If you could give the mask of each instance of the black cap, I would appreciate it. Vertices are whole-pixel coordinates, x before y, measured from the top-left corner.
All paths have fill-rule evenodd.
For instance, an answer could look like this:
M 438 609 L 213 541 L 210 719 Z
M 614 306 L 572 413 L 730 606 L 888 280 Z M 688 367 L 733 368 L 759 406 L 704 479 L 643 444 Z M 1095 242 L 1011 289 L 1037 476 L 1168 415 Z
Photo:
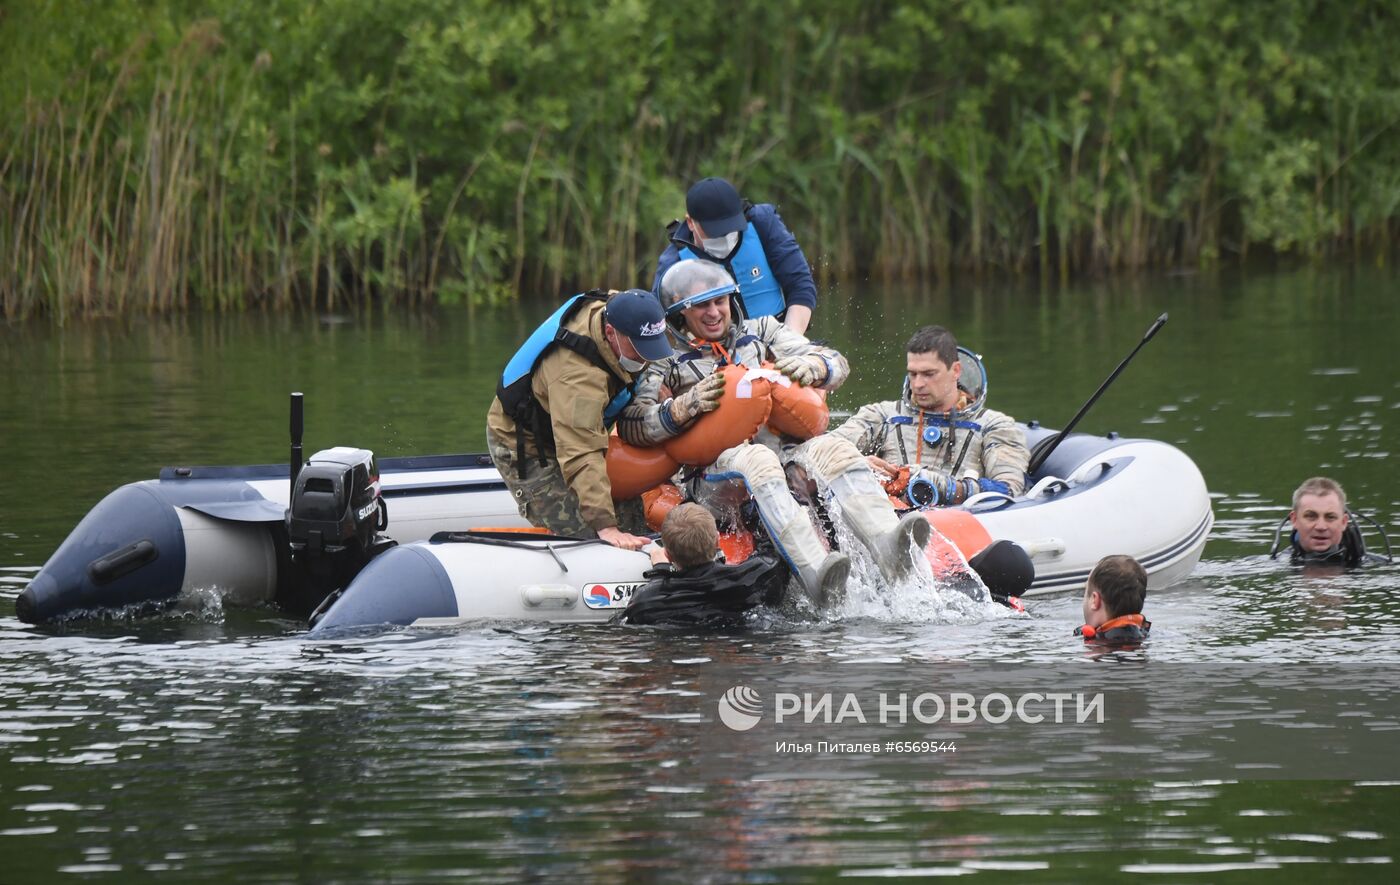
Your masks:
M 743 230 L 747 225 L 738 191 L 725 179 L 711 177 L 703 179 L 692 186 L 687 194 L 686 203 L 687 215 L 701 227 L 707 237 L 718 237 Z
M 643 359 L 650 361 L 661 360 L 673 356 L 673 350 L 666 336 L 665 313 L 654 293 L 641 289 L 630 289 L 612 297 L 606 304 L 605 321 L 627 337 Z

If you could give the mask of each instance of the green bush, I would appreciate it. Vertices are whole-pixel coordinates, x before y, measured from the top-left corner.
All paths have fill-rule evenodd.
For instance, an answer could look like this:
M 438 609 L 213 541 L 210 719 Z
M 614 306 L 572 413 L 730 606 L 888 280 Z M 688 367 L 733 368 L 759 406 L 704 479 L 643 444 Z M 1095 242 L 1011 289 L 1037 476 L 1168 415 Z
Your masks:
M 1400 199 L 1400 88 L 1389 53 L 1400 24 L 1385 5 L 1152 0 L 1120 8 L 1082 1 L 993 4 L 954 1 L 709 3 L 683 9 L 627 0 L 583 4 L 422 0 L 35 0 L 0 10 L 0 166 L 0 308 L 6 316 L 92 312 L 392 300 L 486 301 L 591 286 L 649 284 L 665 221 L 681 214 L 686 184 L 705 173 L 730 176 L 752 200 L 776 202 L 820 275 L 943 276 L 962 268 L 1055 274 L 1211 262 L 1251 252 L 1388 255 Z

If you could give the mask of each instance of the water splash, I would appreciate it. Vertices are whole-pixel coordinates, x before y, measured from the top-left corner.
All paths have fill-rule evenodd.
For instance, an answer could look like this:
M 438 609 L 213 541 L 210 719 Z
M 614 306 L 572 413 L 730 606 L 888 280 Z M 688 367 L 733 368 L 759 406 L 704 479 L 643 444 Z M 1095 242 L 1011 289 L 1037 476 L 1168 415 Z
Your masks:
M 174 617 L 209 623 L 222 623 L 225 617 L 224 606 L 225 591 L 216 584 L 208 587 L 194 588 L 183 591 L 169 610 L 169 614 Z
M 850 556 L 852 567 L 846 600 L 829 614 L 839 618 L 872 618 L 884 621 L 927 623 L 972 623 L 1005 615 L 1008 610 L 992 601 L 988 589 L 957 548 L 932 526 L 932 537 L 925 551 L 908 551 L 913 564 L 901 579 L 891 583 L 885 579 L 872 553 L 854 536 L 837 506 L 830 509 L 837 546 Z M 938 563 L 936 570 L 931 564 L 931 559 Z

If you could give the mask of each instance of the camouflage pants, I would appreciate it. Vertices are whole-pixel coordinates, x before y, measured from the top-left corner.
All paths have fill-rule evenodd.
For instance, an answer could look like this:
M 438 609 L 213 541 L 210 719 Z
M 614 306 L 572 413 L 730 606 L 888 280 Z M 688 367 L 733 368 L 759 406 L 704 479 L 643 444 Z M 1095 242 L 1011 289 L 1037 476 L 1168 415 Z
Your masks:
M 596 538 L 598 533 L 584 522 L 577 495 L 569 488 L 558 462 L 550 457 L 543 466 L 537 457 L 527 456 L 523 480 L 516 468 L 516 452 L 513 444 L 507 445 L 488 433 L 489 453 L 513 498 L 521 516 L 534 526 L 548 528 L 553 534 L 582 538 Z M 647 525 L 641 498 L 613 500 L 620 530 L 634 534 L 647 534 L 651 531 Z

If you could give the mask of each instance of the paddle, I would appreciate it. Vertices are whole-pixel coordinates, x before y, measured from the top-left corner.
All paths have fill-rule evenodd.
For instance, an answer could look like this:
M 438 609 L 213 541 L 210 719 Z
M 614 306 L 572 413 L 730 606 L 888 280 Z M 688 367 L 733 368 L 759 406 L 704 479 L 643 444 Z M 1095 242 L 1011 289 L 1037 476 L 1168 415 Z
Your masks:
M 1136 355 L 1153 337 L 1167 321 L 1169 315 L 1164 312 L 1149 328 L 1135 348 L 1120 363 L 1065 427 L 1035 456 L 1029 465 L 1027 473 L 1032 474 L 1043 464 L 1059 445 L 1071 432 L 1087 412 Z
M 302 442 L 304 427 L 303 393 L 293 391 L 290 395 L 290 430 L 291 442 L 289 466 L 290 474 L 290 495 L 289 502 L 296 499 L 296 483 L 304 462 Z

